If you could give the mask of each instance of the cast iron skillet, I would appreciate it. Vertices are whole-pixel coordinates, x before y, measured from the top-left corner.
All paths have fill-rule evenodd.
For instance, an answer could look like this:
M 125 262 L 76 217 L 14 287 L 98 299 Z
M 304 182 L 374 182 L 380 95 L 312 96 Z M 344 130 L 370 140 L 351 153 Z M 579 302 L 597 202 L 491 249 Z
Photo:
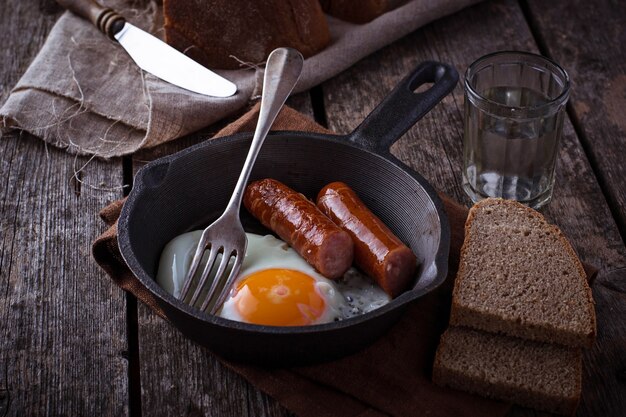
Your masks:
M 380 217 L 416 254 L 420 264 L 413 287 L 382 308 L 361 316 L 327 324 L 298 327 L 260 326 L 237 322 L 206 314 L 184 304 L 162 289 L 154 280 L 160 254 L 167 242 L 183 232 L 203 228 L 222 213 L 232 192 L 250 144 L 252 133 L 243 133 L 208 141 L 149 163 L 137 173 L 132 191 L 122 211 L 118 225 L 120 250 L 130 269 L 158 301 L 158 306 L 181 332 L 191 339 L 231 359 L 262 364 L 285 365 L 318 362 L 352 353 L 377 339 L 400 317 L 408 304 L 440 285 L 446 277 L 449 246 L 449 226 L 442 204 L 435 191 L 425 179 L 390 154 L 389 147 L 418 120 L 453 89 L 458 80 L 458 73 L 451 66 L 434 62 L 424 62 L 399 84 L 369 116 L 350 134 L 343 136 L 298 132 L 271 133 L 261 150 L 250 180 L 270 177 L 281 181 L 312 199 L 324 185 L 333 181 L 343 181 L 352 187 L 372 211 Z M 242 208 L 242 221 L 246 230 L 259 233 L 263 227 Z M 423 83 L 434 83 L 426 92 L 414 93 L 415 89 Z

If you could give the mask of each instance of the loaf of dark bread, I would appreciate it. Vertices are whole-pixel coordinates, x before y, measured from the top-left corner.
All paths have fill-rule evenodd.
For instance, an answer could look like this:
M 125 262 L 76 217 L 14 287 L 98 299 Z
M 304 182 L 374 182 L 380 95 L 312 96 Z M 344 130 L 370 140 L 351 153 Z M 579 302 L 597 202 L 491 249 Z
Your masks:
M 453 294 L 450 324 L 469 327 L 489 332 L 577 347 L 590 347 L 594 342 L 596 331 L 596 320 L 593 300 L 583 267 L 572 247 L 558 228 L 548 223 L 541 214 L 517 202 L 499 199 L 485 199 L 470 209 L 465 229 L 465 237 Z
M 581 395 L 582 359 L 580 349 L 492 334 L 464 328 L 451 327 L 442 335 L 433 367 L 433 381 L 437 384 L 537 409 L 565 415 L 573 415 L 577 407 Z
M 406 0 L 320 0 L 323 10 L 330 15 L 349 22 L 362 24 L 370 21 L 406 2 Z
M 213 0 L 209 2 L 193 0 L 163 0 L 165 38 L 166 42 L 203 65 L 215 69 L 241 69 L 241 63 L 258 64 L 264 62 L 271 51 L 279 47 L 291 47 L 300 51 L 304 57 L 311 56 L 325 47 L 330 41 L 330 35 L 325 17 L 318 0 L 265 0 L 260 2 L 253 0 Z

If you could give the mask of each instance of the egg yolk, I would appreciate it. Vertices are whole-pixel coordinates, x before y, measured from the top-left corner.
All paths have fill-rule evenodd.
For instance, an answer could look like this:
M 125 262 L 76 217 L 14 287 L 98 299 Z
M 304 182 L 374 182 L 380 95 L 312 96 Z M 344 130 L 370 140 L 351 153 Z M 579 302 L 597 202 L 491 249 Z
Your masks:
M 315 285 L 316 281 L 308 275 L 296 270 L 275 268 L 263 270 L 250 274 L 237 285 L 237 292 L 235 296 L 235 307 L 243 321 L 254 324 L 280 326 L 299 326 L 313 324 L 321 317 L 327 307 L 325 301 L 316 290 Z

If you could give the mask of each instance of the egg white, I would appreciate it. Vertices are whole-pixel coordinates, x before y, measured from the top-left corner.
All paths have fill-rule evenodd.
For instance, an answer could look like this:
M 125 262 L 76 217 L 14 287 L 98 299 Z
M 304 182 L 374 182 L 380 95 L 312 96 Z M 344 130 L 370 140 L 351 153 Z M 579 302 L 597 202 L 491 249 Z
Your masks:
M 176 237 L 166 245 L 160 257 L 156 280 L 161 287 L 176 298 L 179 298 L 184 282 L 185 277 L 193 259 L 194 254 L 203 232 L 199 230 L 182 234 Z M 199 268 L 200 272 L 206 263 L 205 261 Z
M 314 279 L 316 289 L 326 303 L 326 310 L 315 324 L 344 319 L 369 312 L 389 302 L 391 298 L 368 277 L 362 274 L 356 268 L 350 268 L 343 278 L 334 282 L 322 276 L 296 252 L 284 242 L 271 235 L 261 236 L 256 234 L 246 233 L 248 240 L 247 251 L 239 274 L 238 281 L 255 272 L 267 269 L 278 268 L 297 270 Z M 179 298 L 185 277 L 203 231 L 193 231 L 178 236 L 167 244 L 161 255 L 156 279 L 158 284 L 175 297 Z M 238 321 L 244 321 L 240 316 L 235 306 L 235 299 L 230 297 L 218 314 L 222 317 Z M 206 256 L 198 270 L 202 271 L 206 262 Z
M 280 268 L 295 270 L 303 273 L 312 278 L 316 281 L 314 285 L 317 291 L 325 301 L 326 305 L 325 311 L 315 324 L 330 322 L 340 317 L 340 309 L 345 304 L 345 300 L 336 288 L 334 283 L 321 275 L 287 244 L 271 235 L 261 236 L 248 233 L 248 246 L 241 271 L 238 280 L 242 280 L 253 273 L 267 269 Z M 238 321 L 244 321 L 240 316 L 236 306 L 237 294 L 225 302 L 219 314 L 222 317 Z

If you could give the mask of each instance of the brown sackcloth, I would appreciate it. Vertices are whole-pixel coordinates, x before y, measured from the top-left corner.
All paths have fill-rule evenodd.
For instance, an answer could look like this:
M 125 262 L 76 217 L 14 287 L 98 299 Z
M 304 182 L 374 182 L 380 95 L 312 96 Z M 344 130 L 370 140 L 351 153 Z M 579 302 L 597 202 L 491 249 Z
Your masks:
M 453 279 L 456 274 L 463 237 L 467 209 L 442 194 L 451 229 L 451 242 L 448 278 L 439 288 L 418 300 L 388 334 L 369 347 L 348 357 L 319 365 L 285 369 L 265 369 L 222 361 L 229 367 L 242 375 L 258 388 L 275 398 L 284 406 L 299 416 L 308 417 L 340 416 L 347 417 L 399 416 L 466 417 L 504 416 L 511 405 L 433 385 L 429 377 L 439 337 L 448 323 Z M 100 214 L 110 228 L 96 240 L 93 246 L 93 254 L 96 260 L 120 287 L 132 293 L 162 317 L 167 319 L 163 311 L 159 311 L 153 297 L 131 273 L 121 257 L 117 242 L 117 219 L 123 205 L 122 199 L 104 208 Z M 285 107 L 277 118 L 273 126 L 275 130 L 301 130 L 328 133 L 326 129 L 292 109 Z M 255 129 L 259 105 L 219 132 L 217 137 Z M 589 278 L 595 275 L 595 269 L 585 266 Z
M 14 129 L 24 130 L 72 153 L 96 155 L 105 158 L 129 154 L 141 148 L 151 147 L 196 131 L 242 109 L 251 97 L 259 94 L 262 70 L 257 68 L 218 72 L 238 85 L 238 94 L 228 98 L 214 98 L 192 93 L 167 83 L 139 69 L 118 43 L 109 40 L 88 22 L 68 12 L 62 15 L 51 31 L 43 47 L 14 89 L 0 110 L 0 126 L 4 132 Z M 304 91 L 341 72 L 362 58 L 434 20 L 462 9 L 479 0 L 412 0 L 364 25 L 354 25 L 328 16 L 332 40 L 327 48 L 306 60 L 296 92 Z M 116 9 L 133 24 L 159 37 L 163 35 L 161 1 L 101 0 L 104 5 Z M 432 59 L 426 55 L 423 60 Z

